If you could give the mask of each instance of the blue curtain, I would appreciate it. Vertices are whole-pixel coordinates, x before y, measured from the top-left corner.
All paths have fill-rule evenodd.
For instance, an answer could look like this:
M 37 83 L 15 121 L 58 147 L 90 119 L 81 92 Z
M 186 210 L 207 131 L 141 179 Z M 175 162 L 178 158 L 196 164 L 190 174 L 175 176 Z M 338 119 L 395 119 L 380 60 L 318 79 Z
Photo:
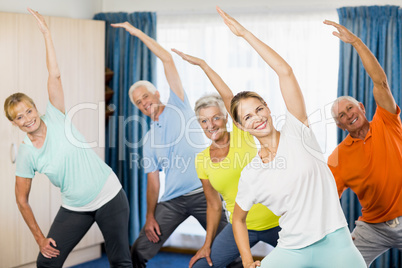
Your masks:
M 156 75 L 156 59 L 152 52 L 137 38 L 133 37 L 123 29 L 111 28 L 110 23 L 128 22 L 156 40 L 156 13 L 150 12 L 136 12 L 132 13 L 99 13 L 94 16 L 94 20 L 102 20 L 106 22 L 105 43 L 105 65 L 115 73 L 108 85 L 115 91 L 110 103 L 115 109 L 114 116 L 110 116 L 106 128 L 106 139 L 105 158 L 106 162 L 112 168 L 119 178 L 128 197 L 130 208 L 129 239 L 131 245 L 137 237 L 141 228 L 145 224 L 146 206 L 146 177 L 140 163 L 142 155 L 141 139 L 148 130 L 150 119 L 142 114 L 131 102 L 128 96 L 129 87 L 138 80 L 145 80 L 155 83 Z
M 402 100 L 402 10 L 396 6 L 363 6 L 359 7 L 345 7 L 338 9 L 339 20 L 340 24 L 346 27 L 359 37 L 369 48 L 376 57 L 387 75 L 392 92 L 397 103 L 401 108 Z M 367 119 L 371 121 L 376 109 L 376 105 L 373 95 L 373 82 L 365 71 L 362 63 L 357 53 L 351 45 L 340 42 L 340 61 L 338 87 L 338 96 L 348 95 L 354 97 L 365 105 Z M 349 188 L 343 195 L 341 201 L 350 230 L 354 228 L 355 222 L 361 214 L 361 207 L 356 195 Z M 394 249 L 384 254 L 373 263 L 371 267 L 375 268 L 380 267 L 402 267 L 401 255 L 398 250 Z M 344 131 L 338 128 L 338 142 L 341 142 L 348 134 Z

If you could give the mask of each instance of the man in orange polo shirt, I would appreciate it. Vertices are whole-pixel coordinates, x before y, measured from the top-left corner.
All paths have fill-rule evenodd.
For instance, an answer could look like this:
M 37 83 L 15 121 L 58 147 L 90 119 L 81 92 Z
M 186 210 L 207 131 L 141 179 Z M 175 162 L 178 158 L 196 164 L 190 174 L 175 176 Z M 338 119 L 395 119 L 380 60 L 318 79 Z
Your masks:
M 400 115 L 400 109 L 395 102 L 388 84 L 386 75 L 375 57 L 361 40 L 341 25 L 331 22 L 325 23 L 333 26 L 339 31 L 333 33 L 344 42 L 351 44 L 356 50 L 359 55 L 368 74 L 374 83 L 373 93 L 377 106 L 376 112 L 371 123 L 366 119 L 364 105 L 351 97 L 346 96 L 340 97 L 335 101 L 332 107 L 332 114 L 339 128 L 349 131 L 348 136 L 341 142 L 328 159 L 328 164 L 335 178 L 339 195 L 340 197 L 346 188 L 350 188 L 356 193 L 362 207 L 362 215 L 356 222 L 356 226 L 352 234 L 356 246 L 362 254 L 368 266 L 380 255 L 392 247 L 402 250 L 402 127 Z

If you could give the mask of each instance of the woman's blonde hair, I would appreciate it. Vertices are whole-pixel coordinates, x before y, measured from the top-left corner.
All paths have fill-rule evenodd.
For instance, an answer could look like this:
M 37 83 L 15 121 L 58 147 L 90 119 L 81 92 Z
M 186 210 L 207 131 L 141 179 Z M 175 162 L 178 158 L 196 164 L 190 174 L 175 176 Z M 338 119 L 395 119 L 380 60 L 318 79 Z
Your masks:
M 23 93 L 14 93 L 7 98 L 4 103 L 4 110 L 5 114 L 9 121 L 13 121 L 15 119 L 16 115 L 14 109 L 15 106 L 22 102 L 31 107 L 35 107 L 36 109 L 36 106 L 32 99 L 25 94 Z
M 266 103 L 262 97 L 258 94 L 256 92 L 248 91 L 244 91 L 240 92 L 233 97 L 231 101 L 231 109 L 230 107 L 232 118 L 233 116 L 233 120 L 238 123 L 241 124 L 241 121 L 238 114 L 238 111 L 240 103 L 241 100 L 249 98 L 255 98 L 259 100 L 262 104 L 266 105 Z

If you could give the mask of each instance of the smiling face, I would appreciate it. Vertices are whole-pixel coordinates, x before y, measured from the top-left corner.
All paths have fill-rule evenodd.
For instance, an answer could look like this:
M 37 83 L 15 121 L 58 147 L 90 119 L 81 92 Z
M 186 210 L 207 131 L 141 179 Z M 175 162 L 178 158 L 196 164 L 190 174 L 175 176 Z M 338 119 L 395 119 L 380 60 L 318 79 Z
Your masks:
M 132 94 L 133 100 L 135 104 L 140 110 L 142 113 L 154 119 L 154 116 L 157 115 L 160 110 L 163 106 L 161 102 L 160 101 L 160 96 L 158 91 L 157 90 L 154 94 L 150 92 L 149 92 L 147 88 L 143 86 L 140 86 L 134 90 Z
M 227 132 L 226 126 L 227 122 L 227 116 L 223 115 L 219 107 L 215 106 L 210 106 L 212 107 L 208 107 L 200 109 L 198 115 L 198 120 L 205 134 L 208 138 L 214 142 L 218 142 L 218 141 L 222 140 Z
M 13 124 L 17 126 L 23 131 L 27 133 L 32 133 L 39 129 L 40 124 L 41 120 L 37 111 L 36 107 L 30 105 L 23 101 L 21 101 L 13 107 L 13 114 L 15 114 L 15 116 L 13 120 Z
M 365 115 L 365 109 L 362 103 L 355 104 L 349 100 L 345 99 L 338 102 L 333 108 L 333 112 L 336 117 L 337 124 L 341 129 L 346 130 L 350 133 L 354 133 L 360 130 L 364 126 L 368 123 L 368 121 Z
M 243 130 L 248 131 L 252 135 L 258 138 L 270 135 L 273 129 L 271 113 L 265 102 L 264 104 L 259 99 L 253 97 L 240 100 L 238 107 L 238 117 L 240 121 L 241 125 L 239 125 Z

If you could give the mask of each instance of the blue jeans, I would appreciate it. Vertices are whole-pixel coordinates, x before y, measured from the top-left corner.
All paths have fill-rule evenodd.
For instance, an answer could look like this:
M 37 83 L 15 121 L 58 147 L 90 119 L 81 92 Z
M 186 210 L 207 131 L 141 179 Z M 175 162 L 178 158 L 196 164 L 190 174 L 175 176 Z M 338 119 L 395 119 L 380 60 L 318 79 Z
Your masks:
M 348 228 L 344 227 L 330 233 L 320 240 L 306 247 L 298 249 L 288 249 L 276 247 L 271 253 L 262 260 L 261 264 L 261 268 L 308 268 L 365 268 L 367 267 L 361 254 L 354 245 Z
M 212 267 L 224 267 L 228 265 L 240 255 L 234 237 L 232 228 L 232 224 L 228 223 L 224 229 L 217 235 L 213 242 L 211 249 L 211 255 L 210 255 L 213 265 Z M 257 242 L 262 241 L 267 243 L 275 247 L 279 238 L 278 233 L 281 229 L 278 225 L 277 227 L 262 231 L 258 231 L 248 230 L 249 241 L 250 243 L 250 247 L 253 247 Z M 194 264 L 194 268 L 206 267 L 210 268 L 205 258 L 201 258 Z

